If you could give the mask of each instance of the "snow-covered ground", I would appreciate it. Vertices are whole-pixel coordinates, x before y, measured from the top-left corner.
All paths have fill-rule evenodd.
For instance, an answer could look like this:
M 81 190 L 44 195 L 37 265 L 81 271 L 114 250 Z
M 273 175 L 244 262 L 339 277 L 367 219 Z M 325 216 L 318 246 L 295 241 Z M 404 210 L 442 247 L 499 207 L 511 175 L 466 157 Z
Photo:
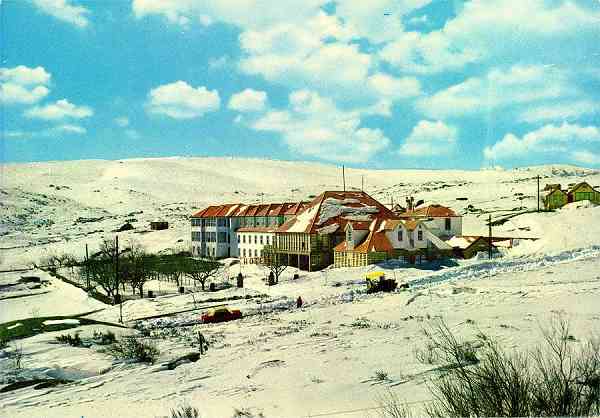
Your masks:
M 388 388 L 418 408 L 429 396 L 425 383 L 435 372 L 415 359 L 414 350 L 423 345 L 422 329 L 441 316 L 457 334 L 471 339 L 479 330 L 494 336 L 507 348 L 525 349 L 540 342 L 540 325 L 545 325 L 554 313 L 563 312 L 571 321 L 574 337 L 580 340 L 600 330 L 600 208 L 578 203 L 552 213 L 529 213 L 514 217 L 494 229 L 494 236 L 537 237 L 538 241 L 522 241 L 499 258 L 459 261 L 453 266 L 415 268 L 392 263 L 364 268 L 329 269 L 311 273 L 286 270 L 279 285 L 269 287 L 264 284 L 265 271 L 257 266 L 231 265 L 229 275 L 233 278 L 242 268 L 246 288 L 127 301 L 122 305 L 125 324 L 133 326 L 137 318 L 220 304 L 209 300 L 239 298 L 228 303 L 243 310 L 244 319 L 228 323 L 205 325 L 197 323 L 202 309 L 164 318 L 142 321 L 136 326 L 150 329 L 162 353 L 156 365 L 113 363 L 110 357 L 93 348 L 75 348 L 54 342 L 59 332 L 42 334 L 18 341 L 24 353 L 22 374 L 32 377 L 49 376 L 76 380 L 68 385 L 38 390 L 27 388 L 0 394 L 0 416 L 152 417 L 168 415 L 170 409 L 186 403 L 197 406 L 205 417 L 230 417 L 235 408 L 262 412 L 268 417 L 292 417 L 341 413 L 350 418 L 376 414 L 377 398 Z M 71 253 L 81 256 L 87 242 L 91 250 L 129 219 L 136 229 L 119 234 L 122 240 L 135 239 L 152 251 L 189 246 L 188 214 L 211 203 L 306 200 L 324 190 L 339 189 L 341 171 L 334 166 L 262 160 L 173 158 L 114 161 L 86 161 L 5 165 L 2 169 L 2 268 L 22 267 L 48 254 Z M 485 234 L 488 213 L 496 220 L 521 210 L 536 208 L 536 175 L 542 176 L 542 184 L 587 182 L 600 185 L 600 172 L 565 166 L 545 166 L 517 170 L 471 171 L 347 170 L 347 184 L 359 186 L 363 175 L 367 192 L 384 203 L 401 202 L 409 192 L 417 199 L 448 205 L 464 215 L 464 234 Z M 37 316 L 76 314 L 101 309 L 88 318 L 116 323 L 120 310 L 88 298 L 84 292 L 40 272 L 0 273 L 0 291 L 0 323 Z M 365 294 L 364 273 L 379 268 L 400 282 L 409 282 L 410 289 L 389 294 Z M 208 353 L 196 362 L 165 371 L 161 363 L 195 350 L 194 339 L 200 330 L 211 343 Z M 158 218 L 170 221 L 169 230 L 149 232 L 149 221 Z M 39 288 L 18 282 L 21 276 L 39 276 L 44 283 Z M 100 327 L 87 325 L 76 328 L 84 338 Z M 379 381 L 373 377 L 378 369 L 388 374 L 388 380 Z M 306 302 L 301 310 L 294 307 L 298 295 Z M 105 326 L 120 334 L 137 331 Z

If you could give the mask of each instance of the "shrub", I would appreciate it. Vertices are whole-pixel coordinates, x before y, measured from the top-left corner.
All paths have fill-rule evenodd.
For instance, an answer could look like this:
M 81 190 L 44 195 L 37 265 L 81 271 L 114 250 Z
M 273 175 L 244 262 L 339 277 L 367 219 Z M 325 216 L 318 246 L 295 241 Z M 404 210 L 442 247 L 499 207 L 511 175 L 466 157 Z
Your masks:
M 111 330 L 104 332 L 96 330 L 93 332 L 93 336 L 92 338 L 96 344 L 101 345 L 107 345 L 112 344 L 116 342 L 116 337 L 114 333 L 115 332 L 109 331 Z
M 200 415 L 198 409 L 189 405 L 185 405 L 175 409 L 171 409 L 171 418 L 200 418 Z
M 411 417 L 411 412 L 407 404 L 402 402 L 395 393 L 389 390 L 385 394 L 378 396 L 379 411 L 378 415 L 382 418 L 406 418 Z
M 388 373 L 383 370 L 377 370 L 374 375 L 374 379 L 378 381 L 386 381 L 390 378 L 389 377 Z
M 600 413 L 600 340 L 593 339 L 576 350 L 568 338 L 569 328 L 566 321 L 560 319 L 548 330 L 544 330 L 544 347 L 525 353 L 513 353 L 502 350 L 492 338 L 479 339 L 482 343 L 477 352 L 480 358 L 476 360 L 474 345 L 458 341 L 443 322 L 429 334 L 446 366 L 442 369 L 444 373 L 439 379 L 431 381 L 429 385 L 434 401 L 425 408 L 430 416 L 571 416 L 592 415 Z
M 355 319 L 350 325 L 351 327 L 358 328 L 370 328 L 371 324 L 368 318 L 364 317 L 362 317 Z
M 132 336 L 127 336 L 109 346 L 107 352 L 113 355 L 114 357 L 125 360 L 131 360 L 135 362 L 141 362 L 153 364 L 157 359 L 160 353 L 160 352 L 155 343 L 150 341 L 144 341 L 143 339 Z
M 75 333 L 73 336 L 69 334 L 63 334 L 56 337 L 56 340 L 61 343 L 68 344 L 71 346 L 76 347 L 81 347 L 83 346 L 83 342 L 80 337 L 78 333 Z
M 233 413 L 232 418 L 264 418 L 264 416 L 262 412 L 258 413 L 258 415 L 256 415 L 248 409 L 246 408 L 239 409 L 235 408 L 234 411 L 234 415 Z

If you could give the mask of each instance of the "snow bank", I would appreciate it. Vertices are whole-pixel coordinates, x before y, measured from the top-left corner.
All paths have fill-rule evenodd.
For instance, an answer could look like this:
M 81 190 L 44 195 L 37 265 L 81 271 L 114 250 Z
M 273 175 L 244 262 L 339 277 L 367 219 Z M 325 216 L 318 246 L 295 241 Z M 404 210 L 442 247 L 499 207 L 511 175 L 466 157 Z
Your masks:
M 368 216 L 368 214 L 374 214 L 379 213 L 379 208 L 362 204 L 358 199 L 343 199 L 343 200 L 332 198 L 327 198 L 322 202 L 319 219 L 316 225 L 320 225 L 326 222 L 330 219 L 343 215 L 358 216 Z M 348 204 L 361 204 L 362 206 L 357 207 L 349 206 L 345 206 Z
M 80 321 L 76 319 L 63 319 L 61 320 L 47 320 L 43 322 L 43 325 L 50 325 L 65 324 L 69 324 L 76 325 L 80 324 Z

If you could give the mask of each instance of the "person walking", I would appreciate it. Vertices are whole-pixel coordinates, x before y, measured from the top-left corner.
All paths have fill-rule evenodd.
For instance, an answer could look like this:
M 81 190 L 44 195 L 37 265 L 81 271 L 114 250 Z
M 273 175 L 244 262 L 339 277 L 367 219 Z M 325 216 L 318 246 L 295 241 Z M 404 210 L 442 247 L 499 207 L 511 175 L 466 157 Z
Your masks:
M 297 307 L 297 308 L 301 308 L 303 303 L 303 301 L 301 297 L 299 295 L 296 301 Z

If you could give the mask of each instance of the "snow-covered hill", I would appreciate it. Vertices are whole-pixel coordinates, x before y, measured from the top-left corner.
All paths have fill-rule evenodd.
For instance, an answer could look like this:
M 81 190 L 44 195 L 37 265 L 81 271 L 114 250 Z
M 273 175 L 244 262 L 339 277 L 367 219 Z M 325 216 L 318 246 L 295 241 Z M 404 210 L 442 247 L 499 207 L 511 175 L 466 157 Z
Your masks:
M 535 346 L 541 339 L 541 329 L 555 313 L 563 313 L 571 322 L 575 345 L 597 331 L 600 317 L 600 208 L 579 201 L 553 213 L 520 213 L 537 207 L 537 175 L 543 184 L 584 182 L 600 185 L 600 172 L 568 166 L 545 166 L 511 170 L 450 171 L 392 170 L 346 170 L 346 186 L 360 188 L 363 179 L 366 191 L 384 203 L 403 202 L 406 195 L 450 206 L 464 215 L 464 234 L 486 234 L 486 218 L 508 219 L 494 229 L 495 236 L 538 237 L 537 241 L 524 241 L 496 260 L 475 259 L 458 261 L 456 265 L 430 270 L 390 262 L 376 267 L 332 269 L 309 273 L 287 268 L 277 286 L 265 286 L 263 268 L 253 265 L 230 265 L 229 277 L 243 270 L 245 288 L 126 301 L 122 313 L 129 326 L 138 318 L 187 310 L 175 316 L 137 322 L 150 331 L 162 353 L 156 365 L 114 363 L 112 357 L 93 348 L 69 347 L 54 340 L 62 331 L 44 333 L 18 341 L 24 352 L 22 378 L 66 378 L 74 382 L 40 390 L 25 388 L 0 394 L 0 415 L 15 417 L 143 417 L 166 416 L 170 409 L 187 403 L 199 407 L 203 417 L 231 417 L 235 408 L 264 414 L 268 417 L 329 416 L 378 416 L 378 398 L 390 390 L 421 412 L 423 403 L 431 397 L 424 382 L 435 376 L 438 366 L 418 363 L 414 352 L 424 347 L 422 330 L 442 317 L 456 335 L 468 340 L 481 331 L 495 337 L 505 348 L 522 350 Z M 129 220 L 136 229 L 118 234 L 124 240 L 135 239 L 152 251 L 189 246 L 189 214 L 211 203 L 307 200 L 324 190 L 341 189 L 341 171 L 338 167 L 310 163 L 218 158 L 165 158 L 116 161 L 86 161 L 4 165 L 1 184 L 2 268 L 18 267 L 52 253 L 82 254 L 86 243 L 93 249 L 103 237 L 114 236 L 114 230 Z M 93 320 L 115 322 L 120 316 L 119 306 L 106 306 L 90 298 L 84 292 L 41 272 L 43 287 L 22 282 L 18 273 L 0 273 L 0 323 L 43 315 L 67 315 L 105 308 L 86 317 Z M 199 312 L 190 309 L 215 297 L 236 298 L 235 304 L 245 314 L 242 320 L 219 324 L 198 324 Z M 364 274 L 374 268 L 385 270 L 387 275 L 410 284 L 410 289 L 389 294 L 365 294 Z M 200 361 L 168 370 L 160 364 L 193 350 L 196 333 L 201 331 L 212 344 Z M 103 325 L 84 325 L 75 329 L 87 338 L 96 330 L 113 329 L 118 335 L 136 331 Z M 148 222 L 157 218 L 170 221 L 170 230 L 150 232 Z M 10 359 L 0 352 L 0 381 L 9 376 Z M 302 309 L 295 309 L 297 295 L 306 301 Z M 164 285 L 150 282 L 146 289 Z
M 229 158 L 158 158 L 112 161 L 94 160 L 3 165 L 0 185 L 3 244 L 1 267 L 15 267 L 40 258 L 49 252 L 65 251 L 81 255 L 86 242 L 93 248 L 105 236 L 129 220 L 136 229 L 123 234 L 126 239 L 136 239 L 151 250 L 177 247 L 189 248 L 188 215 L 209 204 L 232 202 L 250 203 L 307 200 L 325 190 L 338 190 L 342 188 L 342 173 L 340 167 L 315 163 Z M 412 194 L 415 198 L 447 205 L 465 214 L 465 233 L 485 233 L 483 219 L 489 211 L 498 217 L 516 208 L 536 208 L 536 176 L 541 175 L 541 183 L 573 183 L 585 180 L 594 185 L 600 184 L 600 171 L 568 166 L 541 166 L 509 170 L 460 171 L 456 170 L 380 170 L 346 169 L 346 188 L 364 188 L 372 196 L 386 204 L 392 201 L 403 203 L 406 196 Z M 171 229 L 159 232 L 147 232 L 150 221 L 158 218 L 170 221 Z M 527 236 L 524 228 L 519 233 Z

